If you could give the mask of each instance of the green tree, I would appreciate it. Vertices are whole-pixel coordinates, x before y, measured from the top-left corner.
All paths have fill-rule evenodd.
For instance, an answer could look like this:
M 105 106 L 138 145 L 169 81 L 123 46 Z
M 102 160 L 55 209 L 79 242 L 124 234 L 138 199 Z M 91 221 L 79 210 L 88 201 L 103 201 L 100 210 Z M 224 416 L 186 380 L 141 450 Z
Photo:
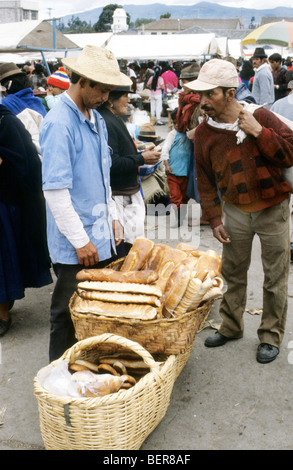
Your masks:
M 169 18 L 171 17 L 171 13 L 168 12 L 165 14 L 160 15 L 160 19 Z
M 155 19 L 139 18 L 137 18 L 135 22 L 135 27 L 138 27 L 142 25 L 143 24 L 147 24 L 152 22 L 156 20 Z
M 86 33 L 93 32 L 93 27 L 85 21 L 80 20 L 80 19 L 81 18 L 72 16 L 70 20 L 68 22 L 67 26 L 65 27 L 64 23 L 61 23 L 58 27 L 59 30 L 63 33 Z
M 114 11 L 118 8 L 124 8 L 120 5 L 116 4 L 109 4 L 104 7 L 99 17 L 99 19 L 93 26 L 94 30 L 97 32 L 106 32 L 111 31 L 111 26 L 113 22 L 113 15 Z M 129 26 L 130 22 L 130 15 L 126 12 L 127 18 L 127 23 Z

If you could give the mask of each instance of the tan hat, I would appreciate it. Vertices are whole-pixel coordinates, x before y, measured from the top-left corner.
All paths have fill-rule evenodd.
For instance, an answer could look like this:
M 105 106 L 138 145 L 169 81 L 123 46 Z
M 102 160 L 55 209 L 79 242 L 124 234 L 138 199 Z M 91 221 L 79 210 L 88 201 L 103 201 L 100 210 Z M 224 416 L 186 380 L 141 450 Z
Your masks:
M 16 75 L 24 75 L 26 74 L 13 63 L 0 63 L 0 82 L 6 78 Z
M 212 59 L 207 62 L 202 66 L 197 79 L 188 83 L 187 86 L 190 89 L 194 91 L 204 91 L 212 89 L 219 87 L 226 87 L 237 88 L 239 84 L 239 79 L 237 71 L 235 67 L 232 63 L 222 59 Z
M 182 79 L 186 79 L 195 80 L 198 76 L 200 69 L 200 64 L 197 62 L 191 62 L 189 63 L 184 63 L 181 69 L 180 78 Z
M 120 72 L 119 65 L 117 60 L 111 51 L 95 46 L 85 46 L 77 58 L 68 58 L 62 59 L 62 62 L 67 68 L 81 76 L 98 83 L 115 86 L 128 86 L 132 85 L 131 79 L 124 74 Z
M 154 126 L 150 123 L 145 123 L 140 126 L 140 132 L 138 136 L 139 141 L 140 140 L 147 141 L 153 141 L 160 137 L 156 136 L 156 132 Z

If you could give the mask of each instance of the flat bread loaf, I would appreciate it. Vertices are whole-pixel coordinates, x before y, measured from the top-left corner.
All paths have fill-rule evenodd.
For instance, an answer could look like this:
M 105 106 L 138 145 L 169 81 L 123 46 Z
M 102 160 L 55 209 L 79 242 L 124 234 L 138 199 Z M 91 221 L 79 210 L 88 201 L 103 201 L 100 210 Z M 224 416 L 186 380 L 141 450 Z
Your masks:
M 120 292 L 137 293 L 153 295 L 160 297 L 162 296 L 162 291 L 157 287 L 151 284 L 122 283 L 114 282 L 110 282 L 104 281 L 106 282 L 94 281 L 85 281 L 78 283 L 78 288 L 85 290 L 91 290 L 105 292 Z
M 111 317 L 120 317 L 137 319 L 144 320 L 151 320 L 156 318 L 157 314 L 157 309 L 153 306 L 141 304 L 123 304 L 108 302 L 104 302 L 96 300 L 92 300 L 82 299 L 81 297 L 77 297 L 74 303 L 73 309 L 74 307 L 75 312 L 80 313 Z
M 83 269 L 77 273 L 76 278 L 79 281 L 104 281 L 115 282 L 138 283 L 149 284 L 153 283 L 157 280 L 159 276 L 154 270 L 150 270 L 138 271 L 136 270 L 123 272 L 105 268 L 100 269 Z
M 127 293 L 121 292 L 104 292 L 98 291 L 84 290 L 78 289 L 78 295 L 84 299 L 93 300 L 100 300 L 106 302 L 130 303 L 143 304 L 153 305 L 157 307 L 161 306 L 160 298 L 154 295 L 140 294 Z

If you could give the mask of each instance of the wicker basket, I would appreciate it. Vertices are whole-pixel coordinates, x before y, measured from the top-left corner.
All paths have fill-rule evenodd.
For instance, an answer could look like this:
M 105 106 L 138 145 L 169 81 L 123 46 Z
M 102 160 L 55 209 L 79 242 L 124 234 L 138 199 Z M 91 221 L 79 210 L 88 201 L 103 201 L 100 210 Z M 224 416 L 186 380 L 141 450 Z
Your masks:
M 113 333 L 130 339 L 140 344 L 152 354 L 158 354 L 175 355 L 184 353 L 187 349 L 189 345 L 193 345 L 196 333 L 201 327 L 209 314 L 214 302 L 214 298 L 208 301 L 194 311 L 185 314 L 179 317 L 147 320 L 107 317 L 99 316 L 88 313 L 82 314 L 75 311 L 74 304 L 77 297 L 76 292 L 71 298 L 69 306 L 72 320 L 74 325 L 76 338 L 79 340 L 105 333 Z M 115 351 L 115 345 L 109 345 L 109 351 Z
M 37 377 L 34 380 L 34 392 L 38 402 L 41 432 L 46 450 L 138 450 L 146 438 L 155 428 L 163 418 L 168 407 L 177 372 L 174 355 L 168 356 L 164 362 L 156 362 L 153 358 L 143 347 L 136 343 L 120 336 L 109 334 L 104 334 L 78 342 L 59 359 L 51 363 L 48 367 L 54 367 L 62 360 L 74 361 L 79 358 L 94 361 L 105 351 L 105 345 L 112 343 L 116 345 L 120 351 L 132 351 L 138 354 L 150 368 L 150 372 L 143 377 L 130 389 L 124 390 L 99 398 L 76 398 L 56 396 L 42 387 Z

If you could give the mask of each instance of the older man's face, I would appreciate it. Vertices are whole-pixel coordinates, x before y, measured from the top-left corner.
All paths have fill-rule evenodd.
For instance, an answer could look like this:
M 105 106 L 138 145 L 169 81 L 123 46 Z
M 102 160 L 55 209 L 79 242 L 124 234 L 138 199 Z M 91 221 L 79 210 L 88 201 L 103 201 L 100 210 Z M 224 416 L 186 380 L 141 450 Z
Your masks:
M 259 68 L 262 64 L 266 62 L 266 58 L 254 57 L 252 60 L 253 68 Z
M 217 88 L 199 93 L 200 97 L 200 104 L 201 108 L 205 113 L 205 114 L 213 119 L 220 122 L 223 115 L 226 109 L 228 103 L 225 95 L 222 88 Z

